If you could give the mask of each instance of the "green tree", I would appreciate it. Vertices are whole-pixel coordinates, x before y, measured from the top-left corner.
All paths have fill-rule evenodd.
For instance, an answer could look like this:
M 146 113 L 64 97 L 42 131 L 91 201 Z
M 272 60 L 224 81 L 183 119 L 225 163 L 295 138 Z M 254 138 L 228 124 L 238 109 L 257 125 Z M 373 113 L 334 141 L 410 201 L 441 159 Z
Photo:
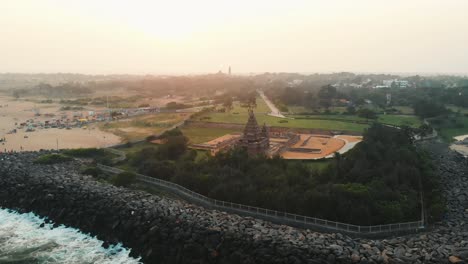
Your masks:
M 373 111 L 370 109 L 366 108 L 362 108 L 357 112 L 359 117 L 360 117 L 368 119 L 377 119 L 377 114 Z
M 134 173 L 128 172 L 123 172 L 113 176 L 110 180 L 113 185 L 118 186 L 126 187 L 132 184 L 136 181 L 136 176 Z
M 231 97 L 229 96 L 227 96 L 223 101 L 223 105 L 228 112 L 230 112 L 232 110 L 233 106 L 233 101 Z
M 319 102 L 321 106 L 327 110 L 332 106 L 332 100 L 336 97 L 337 93 L 337 91 L 335 87 L 330 85 L 326 85 L 328 86 L 323 86 L 320 90 L 318 94 L 318 96 L 320 100 Z

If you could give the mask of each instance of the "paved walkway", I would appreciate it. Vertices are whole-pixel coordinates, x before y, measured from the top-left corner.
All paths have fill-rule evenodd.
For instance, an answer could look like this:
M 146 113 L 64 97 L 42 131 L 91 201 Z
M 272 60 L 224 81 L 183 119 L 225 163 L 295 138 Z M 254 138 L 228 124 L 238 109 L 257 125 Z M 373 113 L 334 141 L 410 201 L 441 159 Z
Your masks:
M 257 91 L 262 98 L 270 109 L 271 111 L 268 115 L 281 118 L 287 118 L 283 115 L 282 115 L 278 108 L 267 98 L 263 91 L 259 90 L 257 90 Z
M 337 138 L 344 141 L 345 143 L 345 144 L 342 148 L 337 151 L 339 154 L 343 154 L 347 152 L 353 148 L 354 148 L 355 145 L 361 142 L 361 141 L 354 142 L 350 142 L 347 140 L 343 138 L 339 138 L 339 135 L 336 135 L 332 138 Z M 334 153 L 324 157 L 327 158 L 333 158 L 335 154 L 336 153 Z

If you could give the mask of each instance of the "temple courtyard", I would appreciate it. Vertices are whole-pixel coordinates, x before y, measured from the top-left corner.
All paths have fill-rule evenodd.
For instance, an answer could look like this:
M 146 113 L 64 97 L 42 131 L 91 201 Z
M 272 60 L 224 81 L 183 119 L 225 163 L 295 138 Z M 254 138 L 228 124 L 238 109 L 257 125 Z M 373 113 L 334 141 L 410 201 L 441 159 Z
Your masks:
M 191 148 L 196 149 L 209 151 L 211 155 L 215 155 L 219 152 L 227 150 L 237 146 L 246 148 L 249 155 L 253 155 L 264 154 L 271 157 L 278 155 L 285 159 L 290 159 L 313 160 L 333 157 L 336 152 L 343 154 L 351 149 L 362 140 L 362 136 L 346 135 L 329 135 L 302 133 L 298 133 L 291 130 L 277 130 L 271 129 L 265 126 L 260 127 L 257 122 L 253 112 L 250 112 L 248 120 L 243 133 L 230 133 L 206 142 L 190 145 Z

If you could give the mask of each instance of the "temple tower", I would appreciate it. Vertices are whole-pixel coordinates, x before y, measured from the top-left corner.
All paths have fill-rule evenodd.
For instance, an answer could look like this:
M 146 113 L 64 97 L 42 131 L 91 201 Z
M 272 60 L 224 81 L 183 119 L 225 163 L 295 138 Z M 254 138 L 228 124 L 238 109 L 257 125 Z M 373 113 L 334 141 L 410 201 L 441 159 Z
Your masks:
M 261 130 L 259 127 L 254 114 L 250 108 L 249 113 L 249 118 L 245 127 L 243 135 L 239 142 L 239 146 L 246 148 L 249 155 L 250 156 L 262 155 L 267 154 L 269 147 L 269 139 L 268 130 L 265 124 Z

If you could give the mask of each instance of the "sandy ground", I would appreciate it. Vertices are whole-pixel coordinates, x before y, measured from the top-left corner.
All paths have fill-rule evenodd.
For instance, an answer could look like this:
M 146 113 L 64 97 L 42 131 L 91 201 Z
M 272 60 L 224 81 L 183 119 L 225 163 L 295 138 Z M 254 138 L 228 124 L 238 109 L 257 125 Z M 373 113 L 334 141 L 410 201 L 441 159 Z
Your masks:
M 212 140 L 205 143 L 202 144 L 205 144 L 215 146 L 217 144 L 228 140 L 236 138 L 240 138 L 242 136 L 239 134 L 229 134 L 222 136 L 218 138 Z
M 467 145 L 463 145 L 453 144 L 450 147 L 451 149 L 456 151 L 463 155 L 463 156 L 468 157 L 468 147 Z M 464 138 L 468 138 L 468 135 L 462 135 L 460 136 L 454 137 L 457 141 L 461 141 L 466 139 Z
M 334 137 L 341 139 L 342 139 L 351 143 L 355 142 L 359 142 L 362 141 L 363 137 L 362 136 L 358 136 L 342 135 L 338 135 Z
M 459 136 L 453 138 L 459 141 L 461 141 L 465 139 L 466 138 L 468 138 L 468 135 L 463 135 Z
M 345 145 L 342 148 L 338 150 L 338 153 L 343 154 L 354 148 L 355 145 L 362 141 L 363 138 L 360 136 L 354 136 L 340 135 L 336 135 L 338 136 L 334 136 L 334 137 L 342 140 L 345 141 Z M 330 158 L 334 155 L 331 155 L 326 158 Z
M 360 136 L 340 135 L 332 137 L 328 136 L 308 134 L 300 134 L 300 141 L 291 147 L 296 148 L 302 148 L 319 149 L 321 153 L 305 153 L 293 151 L 284 151 L 281 156 L 286 159 L 317 159 L 333 157 L 334 153 L 338 152 L 342 154 L 350 150 L 358 143 L 362 141 L 362 137 Z M 234 134 L 228 134 L 204 143 L 205 144 L 214 146 L 218 143 L 228 140 L 235 137 L 239 137 L 242 135 Z M 277 147 L 286 141 L 285 139 L 271 138 L 270 141 L 271 145 L 275 145 Z M 305 145 L 302 144 L 309 138 Z
M 461 145 L 457 145 L 453 144 L 450 147 L 450 149 L 454 150 L 458 152 L 463 155 L 463 156 L 468 157 L 468 146 Z
M 7 132 L 15 128 L 15 123 L 19 123 L 24 122 L 29 119 L 34 119 L 40 121 L 49 120 L 52 118 L 43 116 L 35 117 L 33 109 L 39 109 L 41 114 L 50 113 L 57 114 L 61 113 L 59 104 L 42 104 L 21 100 L 15 100 L 10 97 L 0 95 L 0 138 L 6 137 L 7 142 L 0 143 L 0 151 L 17 151 L 26 150 L 30 151 L 42 149 L 57 149 L 57 140 L 59 149 L 87 147 L 104 147 L 110 145 L 118 144 L 121 140 L 119 137 L 107 132 L 103 132 L 91 126 L 89 130 L 85 130 L 80 128 L 74 128 L 70 130 L 50 128 L 50 129 L 37 130 L 33 132 L 25 132 L 19 129 L 17 134 L 7 134 Z
M 143 98 L 137 102 L 139 103 L 137 104 L 148 104 L 151 106 L 165 107 L 167 103 L 173 102 L 182 103 L 183 103 L 185 98 L 181 96 L 173 96 L 169 98 L 163 97 L 158 97 L 160 98 L 155 97 Z
M 287 151 L 282 153 L 282 157 L 286 159 L 317 159 L 324 158 L 330 155 L 339 150 L 344 146 L 346 142 L 342 139 L 330 137 L 329 138 L 308 134 L 300 134 L 301 140 L 292 147 L 296 148 L 302 148 L 319 149 L 322 151 L 319 153 L 303 153 L 299 152 Z M 302 144 L 310 137 L 309 141 L 303 146 Z
M 79 148 L 102 147 L 110 146 L 120 143 L 120 137 L 95 129 L 88 129 L 74 128 L 70 130 L 53 128 L 51 129 L 47 129 L 31 132 L 25 132 L 21 131 L 15 134 L 11 134 L 5 135 L 7 141 L 3 143 L 0 143 L 0 151 L 9 151 L 13 150 L 17 151 L 26 150 L 31 151 L 43 149 L 57 149 L 57 145 L 59 149 Z

